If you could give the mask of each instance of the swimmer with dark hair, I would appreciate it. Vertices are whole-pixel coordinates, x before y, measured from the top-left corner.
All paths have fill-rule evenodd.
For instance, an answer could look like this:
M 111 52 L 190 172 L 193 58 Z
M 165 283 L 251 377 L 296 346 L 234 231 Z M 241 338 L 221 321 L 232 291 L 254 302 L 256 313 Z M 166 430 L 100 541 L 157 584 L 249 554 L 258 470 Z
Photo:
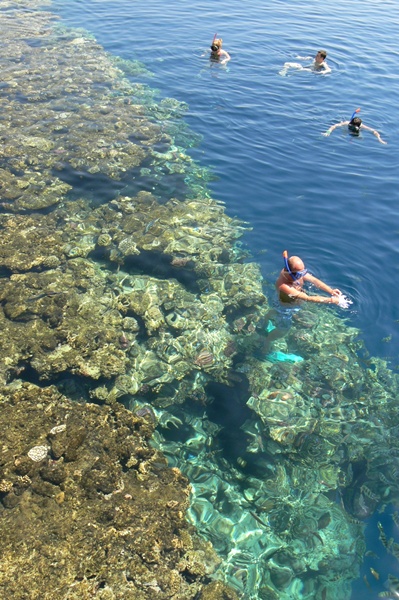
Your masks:
M 331 68 L 328 65 L 326 60 L 327 54 L 327 50 L 319 50 L 314 58 L 314 62 L 309 66 L 303 68 L 306 70 L 310 70 L 326 74 L 331 72 Z
M 285 76 L 289 68 L 293 68 L 302 71 L 301 70 L 318 72 L 324 74 L 331 73 L 331 69 L 328 65 L 326 60 L 327 54 L 327 50 L 319 50 L 313 60 L 312 64 L 307 66 L 303 66 L 299 63 L 289 62 L 284 63 L 283 69 L 279 73 L 280 75 Z M 310 60 L 313 58 L 309 56 L 306 57 L 298 56 L 297 55 L 296 59 L 303 60 Z
M 216 39 L 216 33 L 210 47 L 211 54 L 210 55 L 210 59 L 214 61 L 220 62 L 220 64 L 224 64 L 230 60 L 231 58 L 228 52 L 222 49 L 223 40 L 220 38 Z
M 343 121 L 332 126 L 325 132 L 321 134 L 328 137 L 337 127 L 347 126 L 350 134 L 353 135 L 358 136 L 362 130 L 366 130 L 371 131 L 381 144 L 388 144 L 381 137 L 378 131 L 363 124 L 362 120 L 357 116 L 356 116 L 359 111 L 360 113 L 360 108 L 354 111 L 350 120 L 348 121 Z

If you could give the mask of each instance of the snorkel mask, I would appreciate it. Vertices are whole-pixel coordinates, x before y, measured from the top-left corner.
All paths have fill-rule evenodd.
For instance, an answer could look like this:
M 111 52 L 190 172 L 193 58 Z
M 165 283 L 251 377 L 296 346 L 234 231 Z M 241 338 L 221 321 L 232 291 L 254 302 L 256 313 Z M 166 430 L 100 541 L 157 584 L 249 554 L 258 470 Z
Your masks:
M 217 33 L 215 33 L 210 48 L 212 52 L 216 52 L 220 49 L 219 46 L 220 45 L 215 44 L 215 41 L 217 37 Z
M 299 271 L 291 271 L 288 261 L 288 252 L 285 250 L 283 253 L 284 262 L 285 266 L 285 269 L 289 274 L 294 281 L 298 280 L 303 277 L 308 273 L 308 269 L 304 269 Z

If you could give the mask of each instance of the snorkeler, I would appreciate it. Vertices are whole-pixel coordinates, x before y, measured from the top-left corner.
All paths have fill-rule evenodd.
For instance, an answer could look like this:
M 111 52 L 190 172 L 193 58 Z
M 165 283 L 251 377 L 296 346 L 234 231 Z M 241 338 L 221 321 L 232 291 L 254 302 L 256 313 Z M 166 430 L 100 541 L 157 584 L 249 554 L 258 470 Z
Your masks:
M 372 132 L 377 138 L 379 142 L 383 144 L 387 144 L 380 136 L 379 132 L 363 124 L 361 119 L 357 116 L 356 116 L 359 111 L 360 113 L 360 107 L 354 111 L 349 121 L 344 121 L 336 124 L 330 127 L 326 132 L 321 134 L 325 136 L 329 136 L 337 127 L 347 126 L 349 131 L 353 135 L 359 135 L 361 130 L 367 130 Z
M 317 72 L 321 72 L 323 74 L 331 73 L 331 69 L 328 65 L 326 59 L 328 53 L 324 50 L 319 50 L 313 60 L 313 64 L 306 66 L 302 66 L 300 63 L 286 62 L 283 67 L 279 74 L 284 76 L 289 68 L 295 68 L 299 70 L 304 70 Z M 309 56 L 305 57 L 297 56 L 296 58 L 300 60 L 310 60 L 313 58 Z
M 309 273 L 301 259 L 297 256 L 292 256 L 288 259 L 288 253 L 284 250 L 283 255 L 285 265 L 281 272 L 276 283 L 276 287 L 279 294 L 279 298 L 282 303 L 294 303 L 298 300 L 320 303 L 332 303 L 340 306 L 343 308 L 347 308 L 350 302 L 345 297 L 339 289 L 333 289 L 329 286 Z M 305 282 L 309 282 L 330 295 L 330 297 L 319 295 L 309 295 L 302 291 L 303 286 Z
M 228 52 L 222 49 L 223 40 L 220 38 L 216 39 L 216 33 L 210 47 L 210 59 L 214 61 L 220 62 L 220 64 L 224 64 L 230 60 L 231 58 Z

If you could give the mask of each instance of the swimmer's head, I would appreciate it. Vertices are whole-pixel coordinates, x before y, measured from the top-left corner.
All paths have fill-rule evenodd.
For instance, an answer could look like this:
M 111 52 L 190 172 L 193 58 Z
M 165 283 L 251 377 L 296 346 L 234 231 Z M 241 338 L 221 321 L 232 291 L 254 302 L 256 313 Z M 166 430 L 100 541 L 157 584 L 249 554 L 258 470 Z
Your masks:
M 296 256 L 291 256 L 289 259 L 287 251 L 284 251 L 283 254 L 285 269 L 290 275 L 294 281 L 299 279 L 303 277 L 307 274 L 308 270 L 306 269 L 304 264 L 300 257 Z
M 316 55 L 316 61 L 321 62 L 322 62 L 326 59 L 327 55 L 327 52 L 324 50 L 319 50 Z
M 348 126 L 349 131 L 356 134 L 359 134 L 362 121 L 359 117 L 355 117 L 351 119 Z
M 214 39 L 212 43 L 211 48 L 212 52 L 217 52 L 221 49 L 223 40 L 220 38 L 218 39 Z

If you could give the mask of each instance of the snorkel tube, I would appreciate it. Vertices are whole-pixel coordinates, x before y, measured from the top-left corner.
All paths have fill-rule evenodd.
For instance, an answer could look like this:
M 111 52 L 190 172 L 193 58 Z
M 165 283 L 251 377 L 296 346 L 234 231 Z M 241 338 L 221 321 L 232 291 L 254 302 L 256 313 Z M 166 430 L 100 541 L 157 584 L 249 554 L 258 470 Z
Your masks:
M 291 271 L 289 267 L 288 260 L 288 254 L 287 250 L 284 250 L 283 252 L 283 256 L 284 260 L 285 268 L 288 272 L 288 273 L 292 275 Z
M 294 281 L 298 279 L 299 278 L 297 273 L 293 273 L 290 268 L 289 266 L 288 259 L 288 253 L 285 249 L 283 252 L 283 255 L 285 267 L 286 270 Z
M 353 120 L 357 114 L 358 113 L 359 113 L 361 109 L 359 108 L 357 108 L 353 113 L 350 119 L 348 126 L 349 131 L 354 134 L 357 135 L 359 135 L 360 129 L 360 125 L 352 123 Z M 359 118 L 360 122 L 361 124 L 361 120 Z
M 217 52 L 218 48 L 218 46 L 215 46 L 215 42 L 217 35 L 217 33 L 215 33 L 211 44 L 210 48 L 212 52 Z

